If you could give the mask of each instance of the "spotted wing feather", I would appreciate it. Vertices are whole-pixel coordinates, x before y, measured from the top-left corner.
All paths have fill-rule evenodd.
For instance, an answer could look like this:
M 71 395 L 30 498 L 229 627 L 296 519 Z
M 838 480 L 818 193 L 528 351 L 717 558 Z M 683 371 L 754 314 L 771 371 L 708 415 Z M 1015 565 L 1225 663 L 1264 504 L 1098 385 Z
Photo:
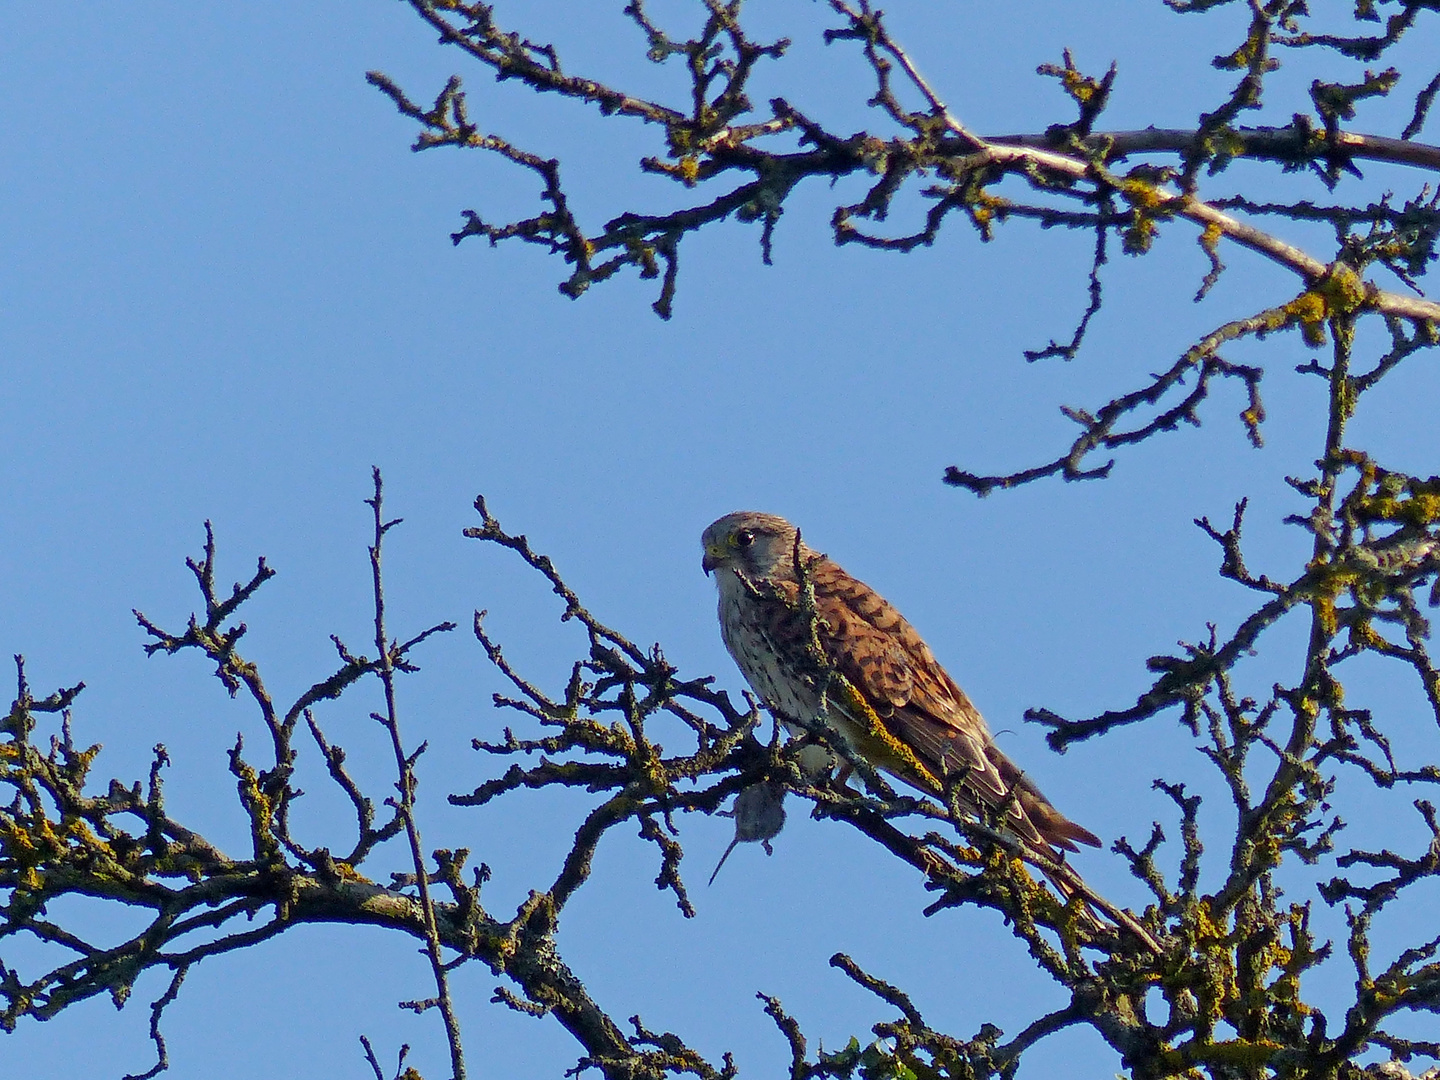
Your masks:
M 941 665 L 913 627 L 880 595 L 827 558 L 816 559 L 809 572 L 822 622 L 821 635 L 830 663 L 853 684 L 895 737 L 910 748 L 931 773 L 941 778 L 964 773 L 963 790 L 993 813 L 1005 807 L 1008 825 L 1027 841 L 1075 850 L 1075 841 L 1098 845 L 1098 838 L 1061 815 L 1011 761 L 996 747 L 983 717 Z

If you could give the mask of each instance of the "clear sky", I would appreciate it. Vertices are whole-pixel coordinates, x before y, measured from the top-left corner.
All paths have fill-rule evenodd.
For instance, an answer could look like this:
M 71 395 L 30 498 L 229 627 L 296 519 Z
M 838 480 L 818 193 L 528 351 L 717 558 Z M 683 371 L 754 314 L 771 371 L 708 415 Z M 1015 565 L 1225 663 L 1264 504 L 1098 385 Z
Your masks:
M 96 778 L 142 778 L 154 743 L 168 746 L 170 812 L 235 852 L 247 839 L 224 752 L 258 718 L 226 695 L 197 656 L 145 659 L 131 607 L 178 629 L 198 600 L 184 565 L 214 521 L 224 582 L 246 577 L 262 553 L 279 573 L 247 611 L 247 648 L 281 698 L 329 672 L 334 632 L 359 649 L 370 635 L 366 550 L 370 466 L 384 469 L 392 513 L 406 518 L 388 547 L 393 632 L 489 609 L 491 628 L 530 677 L 558 688 L 581 641 L 541 582 L 511 558 L 462 538 L 480 491 L 503 523 L 549 553 L 597 616 L 735 692 L 743 685 L 720 642 L 697 539 L 708 521 L 737 508 L 774 511 L 904 610 L 1056 805 L 1106 838 L 1142 838 L 1173 810 L 1150 781 L 1181 778 L 1208 797 L 1203 825 L 1216 842 L 1230 825 L 1223 793 L 1173 716 L 1055 755 L 1021 713 L 1038 705 L 1075 717 L 1129 704 L 1148 683 L 1143 660 L 1243 615 L 1248 598 L 1213 574 L 1219 552 L 1190 522 L 1251 497 L 1252 566 L 1289 574 L 1304 561 L 1305 536 L 1278 523 L 1299 505 L 1281 478 L 1313 469 L 1320 383 L 1291 374 L 1311 354 L 1294 338 L 1232 350 L 1230 359 L 1267 363 L 1268 445 L 1253 451 L 1237 421 L 1239 390 L 1220 390 L 1202 426 L 1123 454 L 1108 482 L 1037 487 L 980 500 L 939 483 L 944 466 L 1002 472 L 1051 458 L 1073 434 L 1057 405 L 1093 406 L 1142 382 L 1210 328 L 1296 292 L 1288 275 L 1240 251 L 1205 304 L 1189 303 L 1206 265 L 1186 226 L 1167 226 L 1154 256 L 1111 259 L 1106 307 L 1078 361 L 1026 364 L 1022 351 L 1068 335 L 1084 303 L 1089 237 L 1008 224 L 988 246 L 956 219 L 934 247 L 901 257 L 830 245 L 829 213 L 857 187 L 801 189 L 777 229 L 773 268 L 761 267 L 757 229 L 733 222 L 685 242 L 674 319 L 653 316 L 654 284 L 622 276 L 572 303 L 554 289 L 567 268 L 536 250 L 449 242 L 467 207 L 495 220 L 534 211 L 536 178 L 477 153 L 407 151 L 415 131 L 363 77 L 378 67 L 423 101 L 460 71 L 479 125 L 562 162 L 578 211 L 591 228 L 622 210 L 673 206 L 678 194 L 634 165 L 660 148 L 654 131 L 494 80 L 441 49 L 408 7 L 392 0 L 4 6 L 0 16 L 0 647 L 26 656 L 36 692 L 85 680 L 73 719 L 77 741 L 105 743 Z M 891 1012 L 825 964 L 836 950 L 911 992 L 932 1026 L 968 1037 L 988 1020 L 1010 1032 L 1064 1000 L 994 915 L 965 909 L 927 920 L 917 878 L 841 824 L 811 822 L 794 801 L 773 859 L 748 845 L 704 888 L 732 827 L 722 818 L 681 821 L 696 920 L 654 888 L 655 850 L 631 835 L 611 835 L 559 934 L 568 960 L 610 1015 L 677 1032 L 712 1059 L 731 1048 L 745 1075 L 776 1075 L 788 1051 L 753 994 L 775 994 L 830 1049 Z M 961 119 L 983 133 L 1034 131 L 1070 115 L 1054 82 L 1033 73 L 1069 45 L 1087 71 L 1121 66 L 1107 127 L 1189 126 L 1234 80 L 1208 62 L 1237 43 L 1242 11 L 1181 19 L 1157 3 L 992 5 L 896 1 L 890 23 Z M 367 1033 L 387 1061 L 404 1041 L 426 1077 L 448 1075 L 440 1019 L 394 1008 L 432 990 L 416 943 L 360 927 L 311 928 L 198 966 L 166 1018 L 174 1076 L 363 1076 L 357 1035 Z M 495 870 L 484 899 L 498 916 L 550 879 L 588 800 L 523 793 L 476 812 L 444 804 L 505 766 L 468 748 L 509 721 L 488 706 L 500 681 L 464 631 L 425 645 L 399 699 L 408 740 L 431 743 L 419 771 L 426 846 L 467 846 Z M 98 999 L 0 1041 L 6 1076 L 117 1075 L 149 1067 L 148 1004 L 165 985 L 152 973 L 123 1012 Z M 675 99 L 686 87 L 679 68 L 651 66 L 619 3 L 508 2 L 496 16 L 560 50 L 567 68 Z M 755 30 L 794 37 L 794 53 L 756 88 L 857 131 L 870 88 L 853 48 L 821 44 L 825 4 L 756 2 Z M 487 1003 L 495 980 L 478 964 L 455 979 L 473 1075 L 560 1076 L 580 1052 L 559 1027 Z M 1353 438 L 1397 469 L 1438 472 L 1432 386 L 1415 371 L 1374 394 Z M 321 718 L 375 792 L 390 782 L 372 686 L 322 710 Z M 1076 1030 L 1032 1050 L 1022 1074 L 1107 1076 L 1119 1063 L 1097 1039 Z M 1358 688 L 1424 761 L 1440 757 L 1417 694 L 1363 677 Z M 297 825 L 316 844 L 349 820 L 308 753 Z M 1144 903 L 1117 856 L 1095 851 L 1077 864 L 1113 900 Z M 1298 623 L 1248 675 L 1259 689 L 1296 676 Z M 73 904 L 50 913 L 114 935 L 137 925 L 129 914 Z M 1280 124 L 1305 103 L 1302 80 L 1280 77 L 1266 117 Z M 1392 821 L 1412 794 L 1355 805 L 1355 829 Z M 1380 104 L 1357 127 L 1395 135 L 1409 110 Z M 1365 191 L 1414 192 L 1417 178 L 1374 168 Z M 5 942 L 7 963 L 39 963 L 28 944 Z M 1327 258 L 1324 230 L 1286 233 Z M 671 0 L 653 14 L 693 20 L 692 6 Z M 1288 197 L 1321 196 L 1319 183 L 1296 177 Z

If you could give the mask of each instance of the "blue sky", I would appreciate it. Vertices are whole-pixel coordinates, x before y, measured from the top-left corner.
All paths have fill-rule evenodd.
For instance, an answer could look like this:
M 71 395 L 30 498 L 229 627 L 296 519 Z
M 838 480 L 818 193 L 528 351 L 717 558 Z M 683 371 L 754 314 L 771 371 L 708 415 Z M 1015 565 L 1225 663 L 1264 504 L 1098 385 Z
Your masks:
M 371 465 L 384 469 L 391 511 L 407 519 L 388 547 L 392 629 L 400 634 L 483 607 L 513 662 L 558 687 L 580 642 L 537 577 L 461 535 L 480 491 L 505 526 L 529 534 L 603 620 L 734 691 L 743 684 L 720 643 L 697 538 L 709 520 L 739 507 L 775 511 L 902 608 L 1054 802 L 1110 841 L 1172 817 L 1152 778 L 1184 779 L 1209 796 L 1204 826 L 1217 842 L 1228 824 L 1224 798 L 1181 727 L 1167 716 L 1056 757 L 1021 713 L 1039 704 L 1074 717 L 1129 703 L 1146 684 L 1145 658 L 1242 616 L 1248 598 L 1215 577 L 1218 551 L 1190 522 L 1251 497 L 1251 565 L 1289 574 L 1305 559 L 1305 537 L 1278 522 L 1299 505 L 1281 478 L 1312 468 L 1321 385 L 1290 373 L 1312 355 L 1293 337 L 1231 350 L 1231 359 L 1266 363 L 1267 447 L 1251 450 L 1238 423 L 1240 391 L 1225 387 L 1207 407 L 1205 424 L 1126 453 L 1104 484 L 1047 484 L 981 501 L 938 482 L 946 464 L 995 473 L 1049 459 L 1072 435 L 1058 404 L 1092 406 L 1136 385 L 1218 323 L 1294 294 L 1289 276 L 1240 251 L 1205 304 L 1189 303 L 1206 263 L 1184 226 L 1170 226 L 1149 258 L 1111 257 L 1106 305 L 1079 360 L 1027 365 L 1021 351 L 1067 335 L 1083 306 L 1089 238 L 1008 224 L 988 246 L 956 220 L 935 246 L 904 258 L 830 245 L 828 215 L 856 189 L 801 188 L 777 228 L 774 267 L 761 267 L 756 229 L 735 222 L 685 241 L 674 319 L 652 316 L 653 284 L 620 277 L 573 303 L 555 292 L 564 265 L 534 250 L 448 240 L 467 207 L 493 220 L 533 212 L 535 178 L 477 153 L 407 151 L 415 131 L 362 77 L 378 67 L 423 101 L 459 70 L 479 125 L 562 161 L 577 211 L 592 228 L 622 210 L 672 206 L 678 194 L 634 169 L 656 133 L 494 81 L 443 50 L 403 3 L 366 0 L 342 4 L 7 6 L 0 16 L 0 359 L 7 432 L 0 458 L 0 645 L 26 657 L 36 690 L 86 681 L 73 721 L 78 741 L 105 743 L 98 774 L 143 777 L 155 742 L 170 748 L 170 811 L 233 851 L 245 840 L 223 751 L 258 722 L 191 657 L 145 659 L 131 607 L 178 628 L 197 601 L 184 565 L 214 521 L 224 581 L 246 577 L 261 553 L 279 573 L 247 611 L 247 648 L 281 698 L 329 671 L 332 632 L 359 648 L 368 635 L 367 497 Z M 926 920 L 916 878 L 839 825 L 810 822 L 794 802 L 773 859 L 748 845 L 704 888 L 731 828 L 722 818 L 681 822 L 698 918 L 687 922 L 653 886 L 653 848 L 613 834 L 560 928 L 566 957 L 611 1015 L 678 1032 L 710 1057 L 731 1048 L 748 1076 L 779 1069 L 787 1051 L 753 994 L 773 993 L 830 1048 L 889 1013 L 825 963 L 838 950 L 911 992 L 933 1026 L 969 1036 L 987 1019 L 1011 1032 L 1062 1000 L 993 915 L 965 910 Z M 1069 115 L 1055 84 L 1033 73 L 1068 45 L 1086 70 L 1121 64 L 1109 127 L 1186 126 L 1231 84 L 1208 59 L 1235 46 L 1239 12 L 1180 19 L 1158 3 L 1027 7 L 895 2 L 890 23 L 960 118 L 981 132 L 1034 131 Z M 428 968 L 412 942 L 339 926 L 295 931 L 260 948 L 200 965 L 167 1015 L 173 1075 L 362 1075 L 361 1032 L 388 1056 L 404 1041 L 425 1076 L 446 1075 L 440 1020 L 397 1011 L 394 1001 L 428 994 Z M 463 631 L 426 645 L 400 696 L 407 739 L 431 743 L 420 770 L 426 846 L 467 846 L 495 870 L 486 904 L 501 915 L 546 881 L 585 810 L 585 798 L 523 794 L 476 812 L 444 805 L 502 767 L 468 748 L 507 721 L 487 704 L 499 680 Z M 148 1002 L 164 989 L 159 975 L 142 980 L 124 1012 L 99 999 L 5 1040 L 15 1075 L 116 1075 L 149 1067 Z M 649 65 L 621 4 L 499 3 L 498 18 L 559 47 L 568 67 L 673 99 L 684 91 L 679 69 Z M 824 4 L 757 2 L 754 28 L 795 38 L 794 54 L 753 95 L 783 94 L 844 132 L 871 123 L 855 51 L 820 44 Z M 473 1074 L 559 1075 L 579 1053 L 558 1026 L 487 1004 L 494 980 L 478 966 L 456 978 Z M 1395 468 L 1436 472 L 1433 384 L 1422 359 L 1372 396 L 1352 439 Z M 374 790 L 390 783 L 372 687 L 325 709 L 321 718 Z M 1376 670 L 1356 681 L 1420 761 L 1438 758 L 1419 696 Z M 1022 1072 L 1101 1075 L 1119 1066 L 1099 1040 L 1074 1031 L 1033 1050 Z M 316 843 L 349 814 L 313 771 L 298 821 Z M 1078 865 L 1112 899 L 1144 902 L 1115 855 L 1093 852 Z M 1298 623 L 1249 674 L 1258 689 L 1295 675 Z M 1304 105 L 1309 74 L 1282 69 L 1267 104 L 1277 124 Z M 1356 835 L 1408 811 L 1402 794 L 1355 803 Z M 129 913 L 55 906 L 103 935 L 133 926 Z M 1380 103 L 1356 126 L 1394 135 L 1409 109 Z M 1376 167 L 1362 190 L 1412 193 L 1418 179 Z M 1285 233 L 1325 257 L 1324 230 Z M 1323 194 L 1303 177 L 1286 180 L 1293 198 Z M 671 0 L 654 15 L 689 19 L 690 6 Z M 1217 194 L 1256 175 L 1237 168 Z

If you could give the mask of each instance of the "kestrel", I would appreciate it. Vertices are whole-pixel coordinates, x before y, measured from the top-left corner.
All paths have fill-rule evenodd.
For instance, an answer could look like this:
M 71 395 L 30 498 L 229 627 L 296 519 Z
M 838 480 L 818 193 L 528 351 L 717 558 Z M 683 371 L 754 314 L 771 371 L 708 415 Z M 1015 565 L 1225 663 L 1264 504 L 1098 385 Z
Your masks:
M 818 717 L 823 684 L 829 721 L 856 756 L 931 795 L 943 796 L 947 786 L 957 786 L 961 807 L 1013 834 L 1027 850 L 1057 861 L 1064 858 L 1057 849 L 1078 851 L 1077 844 L 1100 845 L 1096 835 L 1062 815 L 996 744 L 983 717 L 900 613 L 871 588 L 798 540 L 796 528 L 780 517 L 756 512 L 735 512 L 716 520 L 703 532 L 703 569 L 717 578 L 722 639 L 749 684 L 779 718 L 812 722 Z M 802 602 L 797 558 L 814 593 L 813 615 Z

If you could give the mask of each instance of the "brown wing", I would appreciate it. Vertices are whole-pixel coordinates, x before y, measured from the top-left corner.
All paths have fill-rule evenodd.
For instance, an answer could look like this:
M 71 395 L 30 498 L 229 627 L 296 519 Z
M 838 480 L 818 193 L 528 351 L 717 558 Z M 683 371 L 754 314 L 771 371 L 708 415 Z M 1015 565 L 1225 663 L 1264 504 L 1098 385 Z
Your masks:
M 1008 804 L 1009 825 L 1026 841 L 1076 850 L 1074 841 L 1098 845 L 1098 838 L 1059 813 L 1027 777 L 995 746 L 983 717 L 941 665 L 913 627 L 875 591 L 827 558 L 820 558 L 810 569 L 818 610 L 823 619 L 822 638 L 831 662 L 860 692 L 897 739 L 910 748 L 927 768 L 938 777 L 965 773 L 965 789 L 992 811 Z

